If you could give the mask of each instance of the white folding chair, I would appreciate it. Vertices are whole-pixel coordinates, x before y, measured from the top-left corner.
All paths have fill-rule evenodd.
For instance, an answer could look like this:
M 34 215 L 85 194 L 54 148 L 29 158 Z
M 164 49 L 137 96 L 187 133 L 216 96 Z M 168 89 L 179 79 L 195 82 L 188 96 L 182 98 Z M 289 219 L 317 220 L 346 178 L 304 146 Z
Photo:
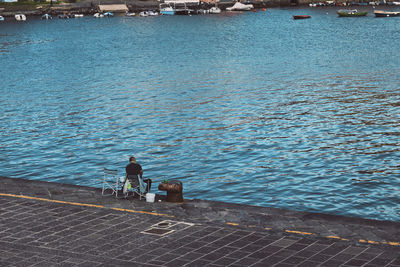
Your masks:
M 114 196 L 118 197 L 119 183 L 119 179 L 117 175 L 117 170 L 113 170 L 104 168 L 104 173 L 102 191 L 102 195 L 105 196 L 116 195 Z M 111 193 L 105 193 L 107 189 L 111 189 Z

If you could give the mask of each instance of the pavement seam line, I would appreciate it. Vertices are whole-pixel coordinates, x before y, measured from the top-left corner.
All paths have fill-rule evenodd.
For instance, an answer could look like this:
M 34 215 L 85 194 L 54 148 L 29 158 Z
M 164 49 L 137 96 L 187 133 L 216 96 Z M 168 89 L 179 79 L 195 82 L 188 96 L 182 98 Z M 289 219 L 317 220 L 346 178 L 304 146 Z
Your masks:
M 98 208 L 106 208 L 105 206 L 101 205 L 90 204 L 84 203 L 72 202 L 57 200 L 55 200 L 43 198 L 34 197 L 22 195 L 8 194 L 4 193 L 0 193 L 0 196 L 12 197 L 19 198 L 36 200 L 55 203 L 73 205 L 78 206 L 82 206 Z M 172 218 L 176 216 L 171 215 L 153 212 L 143 211 L 139 211 L 127 209 L 117 208 L 111 208 L 111 210 L 123 211 L 127 212 L 136 213 L 147 214 L 157 216 L 164 216 Z
M 176 216 L 172 215 L 171 215 L 159 213 L 153 212 L 143 211 L 139 211 L 127 209 L 119 208 L 110 208 L 113 210 L 129 212 L 134 213 L 148 214 L 158 216 L 163 216 L 173 218 Z

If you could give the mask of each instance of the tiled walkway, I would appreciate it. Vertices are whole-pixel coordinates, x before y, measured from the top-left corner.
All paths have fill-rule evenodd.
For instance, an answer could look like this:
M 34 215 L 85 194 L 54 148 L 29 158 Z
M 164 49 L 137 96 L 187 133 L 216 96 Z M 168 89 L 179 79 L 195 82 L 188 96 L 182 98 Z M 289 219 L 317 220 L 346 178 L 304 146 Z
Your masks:
M 233 226 L 215 226 L 208 224 L 203 225 L 181 222 L 163 216 L 128 212 L 49 202 L 39 200 L 0 196 L 0 266 L 7 266 L 400 266 L 400 249 L 392 246 L 357 245 L 347 242 L 337 242 L 333 240 L 316 239 L 299 235 L 276 235 L 266 232 L 238 229 Z M 151 233 L 144 233 L 147 229 Z

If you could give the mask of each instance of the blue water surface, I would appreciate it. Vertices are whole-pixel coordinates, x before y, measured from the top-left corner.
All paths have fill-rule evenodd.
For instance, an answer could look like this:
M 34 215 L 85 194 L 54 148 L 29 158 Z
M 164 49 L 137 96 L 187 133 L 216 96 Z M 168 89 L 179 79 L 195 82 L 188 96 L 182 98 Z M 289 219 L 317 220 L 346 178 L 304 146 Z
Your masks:
M 136 17 L 91 18 L 43 21 L 28 17 L 28 22 L 5 21 L 0 27 L 0 176 L 100 187 L 103 167 L 116 168 L 122 177 L 130 155 L 135 155 L 144 168 L 145 177 L 153 179 L 155 186 L 164 179 L 180 179 L 183 183 L 185 197 L 336 214 L 384 220 L 400 221 L 400 42 L 400 18 L 375 19 L 371 10 L 366 18 L 338 18 L 333 7 L 308 9 L 270 9 L 266 12 L 224 13 L 220 15 Z M 313 17 L 307 20 L 292 20 L 294 14 L 307 14 Z

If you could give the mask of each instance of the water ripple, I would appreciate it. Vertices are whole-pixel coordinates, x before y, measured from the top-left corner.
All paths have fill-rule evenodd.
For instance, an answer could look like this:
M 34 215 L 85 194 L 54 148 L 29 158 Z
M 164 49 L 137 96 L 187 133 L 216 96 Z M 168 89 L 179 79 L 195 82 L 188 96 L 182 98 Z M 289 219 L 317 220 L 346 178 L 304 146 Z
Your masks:
M 0 60 L 7 68 L 0 69 L 2 84 L 0 88 L 0 175 L 93 186 L 99 186 L 103 167 L 117 168 L 122 176 L 129 155 L 134 154 L 143 165 L 146 175 L 157 183 L 166 178 L 183 180 L 186 197 L 332 213 L 378 219 L 400 221 L 399 198 L 400 183 L 399 146 L 400 95 L 399 90 L 399 24 L 391 20 L 377 20 L 370 17 L 349 24 L 335 15 L 333 10 L 307 9 L 314 19 L 300 22 L 291 19 L 293 9 L 273 9 L 268 12 L 225 14 L 220 16 L 162 17 L 151 19 L 116 17 L 105 20 L 54 20 L 47 23 L 33 19 L 24 24 L 3 23 L 0 38 Z

